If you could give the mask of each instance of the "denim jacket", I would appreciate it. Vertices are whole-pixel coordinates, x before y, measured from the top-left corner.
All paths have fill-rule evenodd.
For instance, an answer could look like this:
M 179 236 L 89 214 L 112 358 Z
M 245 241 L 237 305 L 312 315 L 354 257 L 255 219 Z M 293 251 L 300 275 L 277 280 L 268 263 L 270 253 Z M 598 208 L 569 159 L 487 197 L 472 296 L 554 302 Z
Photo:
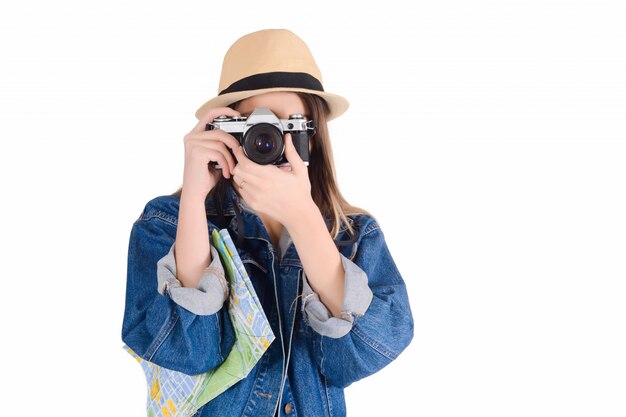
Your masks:
M 375 219 L 364 214 L 350 215 L 349 220 L 357 232 L 356 238 L 345 244 L 349 236 L 344 224 L 336 240 L 345 274 L 345 293 L 341 318 L 333 317 L 309 285 L 297 252 L 285 228 L 281 234 L 279 248 L 275 248 L 261 219 L 243 200 L 238 200 L 234 190 L 230 189 L 231 198 L 223 207 L 233 242 L 239 235 L 236 210 L 242 218 L 244 234 L 237 249 L 276 337 L 263 356 L 247 376 L 201 408 L 195 416 L 346 416 L 343 388 L 384 368 L 405 349 L 413 338 L 413 320 L 405 285 L 386 244 L 383 233 Z M 174 251 L 180 196 L 164 195 L 150 200 L 132 226 L 128 253 L 126 298 L 121 340 L 141 357 L 163 367 L 193 375 L 206 372 L 222 363 L 234 344 L 234 334 L 224 302 L 228 295 L 228 288 L 216 249 L 211 246 L 212 262 L 202 275 L 198 288 L 183 288 L 176 278 Z M 205 202 L 209 236 L 218 226 L 217 209 L 208 197 Z

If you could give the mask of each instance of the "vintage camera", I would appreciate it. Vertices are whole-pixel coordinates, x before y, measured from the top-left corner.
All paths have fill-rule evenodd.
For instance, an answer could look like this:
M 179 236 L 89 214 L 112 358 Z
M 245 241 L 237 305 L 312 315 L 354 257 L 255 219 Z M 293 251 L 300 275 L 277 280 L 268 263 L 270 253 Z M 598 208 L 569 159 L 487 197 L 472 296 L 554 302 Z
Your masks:
M 309 137 L 315 134 L 316 128 L 314 121 L 305 119 L 302 114 L 291 114 L 288 119 L 280 119 L 268 108 L 256 108 L 248 117 L 238 116 L 220 116 L 214 119 L 212 123 L 207 123 L 205 130 L 221 129 L 227 132 L 235 137 L 243 147 L 246 156 L 253 161 L 261 165 L 273 164 L 279 166 L 290 164 L 284 155 L 285 146 L 283 134 L 290 133 L 296 150 L 307 167 L 309 163 L 309 152 L 308 143 Z M 221 169 L 218 163 L 211 162 L 211 166 Z

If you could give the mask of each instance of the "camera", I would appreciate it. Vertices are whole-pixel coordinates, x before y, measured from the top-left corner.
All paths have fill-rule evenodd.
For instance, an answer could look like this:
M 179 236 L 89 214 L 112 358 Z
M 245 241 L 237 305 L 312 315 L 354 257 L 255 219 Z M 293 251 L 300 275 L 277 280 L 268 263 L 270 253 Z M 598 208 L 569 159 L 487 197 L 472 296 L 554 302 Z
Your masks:
M 244 152 L 249 159 L 261 165 L 273 164 L 278 166 L 289 165 L 284 153 L 285 147 L 284 134 L 290 133 L 296 150 L 307 167 L 309 163 L 309 155 L 308 140 L 316 131 L 314 120 L 307 120 L 302 114 L 291 114 L 288 119 L 280 119 L 268 108 L 256 108 L 248 117 L 240 116 L 230 116 L 222 115 L 214 119 L 212 123 L 207 123 L 205 130 L 211 130 L 220 129 L 234 136 L 243 147 Z M 214 168 L 221 169 L 218 163 L 210 162 Z

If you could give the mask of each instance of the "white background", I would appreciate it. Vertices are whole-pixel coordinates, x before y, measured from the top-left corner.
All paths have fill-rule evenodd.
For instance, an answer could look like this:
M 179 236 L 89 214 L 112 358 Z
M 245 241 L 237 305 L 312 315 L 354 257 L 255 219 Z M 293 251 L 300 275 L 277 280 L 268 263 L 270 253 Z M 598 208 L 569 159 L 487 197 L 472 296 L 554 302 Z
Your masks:
M 415 338 L 407 350 L 386 369 L 345 389 L 350 416 L 390 415 L 441 416 L 623 416 L 626 412 L 626 284 L 626 14 L 619 1 L 470 1 L 392 2 L 264 2 L 246 3 L 125 1 L 89 2 L 5 2 L 0 8 L 0 176 L 2 183 L 2 345 L 3 415 L 144 416 L 146 385 L 140 366 L 122 349 L 121 333 L 129 232 L 148 199 L 174 192 L 182 183 L 184 135 L 195 125 L 194 111 L 216 93 L 223 54 L 238 37 L 261 28 L 290 28 L 308 43 L 322 71 L 326 90 L 346 96 L 352 104 L 347 114 L 329 124 L 341 189 L 351 203 L 367 208 L 378 217 L 392 253 L 408 287 L 415 323 Z

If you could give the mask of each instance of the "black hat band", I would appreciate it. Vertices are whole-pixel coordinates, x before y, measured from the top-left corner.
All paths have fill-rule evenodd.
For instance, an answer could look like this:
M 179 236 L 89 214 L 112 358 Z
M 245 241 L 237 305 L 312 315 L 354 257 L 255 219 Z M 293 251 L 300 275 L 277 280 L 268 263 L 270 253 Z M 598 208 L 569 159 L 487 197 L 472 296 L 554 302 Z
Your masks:
M 219 95 L 243 91 L 255 90 L 273 88 L 300 88 L 324 92 L 324 90 L 319 80 L 307 73 L 297 72 L 271 72 L 252 75 L 244 78 L 235 82 L 225 89 L 220 92 Z

